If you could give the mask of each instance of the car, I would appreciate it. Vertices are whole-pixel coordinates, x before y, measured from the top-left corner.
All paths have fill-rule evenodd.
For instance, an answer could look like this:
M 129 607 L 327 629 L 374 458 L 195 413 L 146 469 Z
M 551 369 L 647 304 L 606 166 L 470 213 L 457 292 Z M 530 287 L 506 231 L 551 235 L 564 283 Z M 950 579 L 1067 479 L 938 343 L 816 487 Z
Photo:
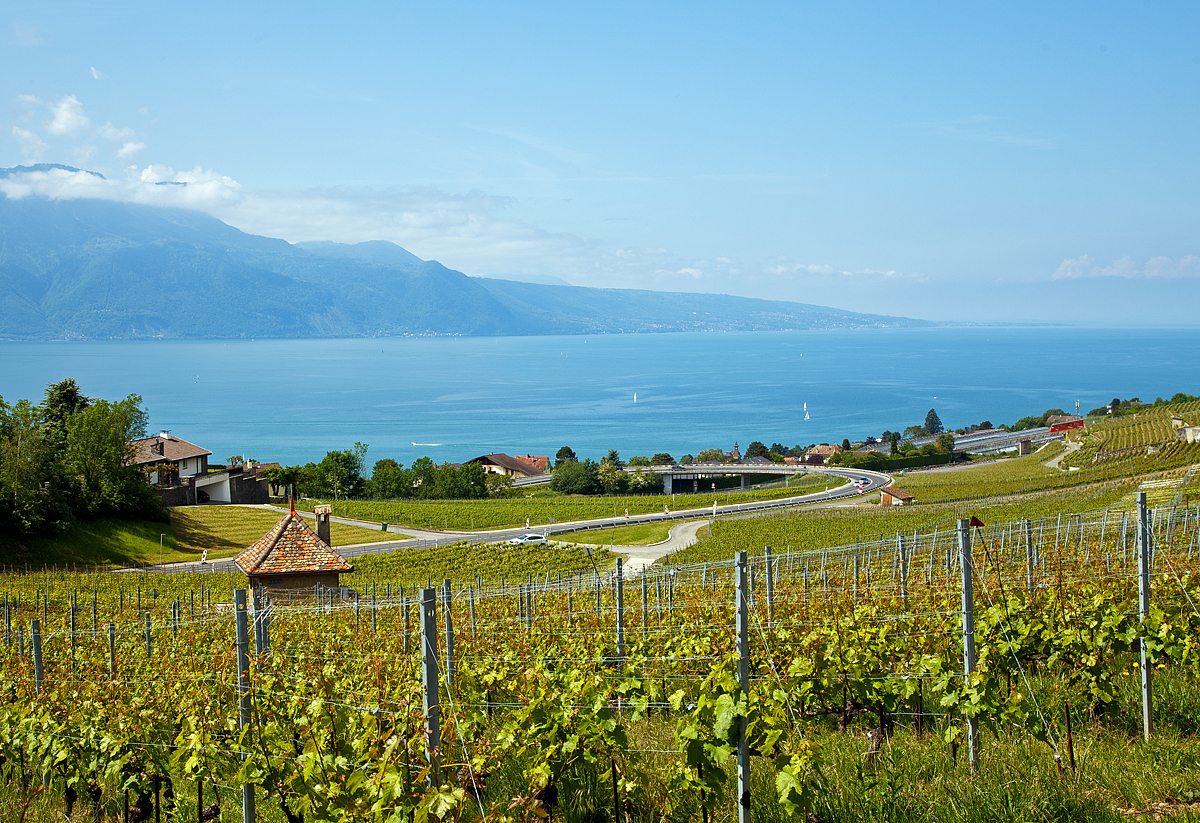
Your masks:
M 513 545 L 544 544 L 548 543 L 545 535 L 533 533 L 526 533 L 510 539 L 506 542 Z

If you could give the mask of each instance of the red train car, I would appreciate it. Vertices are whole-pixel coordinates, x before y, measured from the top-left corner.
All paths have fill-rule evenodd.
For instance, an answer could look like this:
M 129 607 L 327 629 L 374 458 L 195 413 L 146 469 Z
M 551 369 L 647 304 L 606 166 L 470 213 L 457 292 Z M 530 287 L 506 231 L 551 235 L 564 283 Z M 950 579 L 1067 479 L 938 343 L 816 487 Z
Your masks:
M 1084 427 L 1085 421 L 1082 419 L 1078 420 L 1068 421 L 1057 423 L 1050 427 L 1050 432 L 1057 432 Z

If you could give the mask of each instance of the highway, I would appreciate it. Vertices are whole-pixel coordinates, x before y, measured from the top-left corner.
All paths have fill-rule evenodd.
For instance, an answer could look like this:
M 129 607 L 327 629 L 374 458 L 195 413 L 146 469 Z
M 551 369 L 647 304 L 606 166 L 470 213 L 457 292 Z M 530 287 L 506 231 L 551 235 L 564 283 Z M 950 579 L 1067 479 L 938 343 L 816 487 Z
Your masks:
M 401 540 L 337 547 L 335 551 L 348 560 L 364 555 L 388 553 L 398 550 L 415 550 L 467 540 L 473 543 L 500 543 L 525 533 L 535 533 L 553 537 L 591 530 L 640 524 L 693 520 L 700 518 L 742 516 L 801 506 L 832 503 L 868 495 L 892 483 L 890 475 L 866 470 L 806 466 L 794 468 L 793 473 L 823 474 L 846 481 L 835 488 L 781 499 L 684 509 L 662 512 L 539 525 L 528 528 L 511 528 L 482 531 L 434 531 L 403 526 L 393 527 L 409 536 Z M 230 559 L 206 563 L 196 561 L 148 566 L 145 570 L 172 572 L 222 572 L 239 571 Z M 379 523 L 333 516 L 334 522 L 374 529 L 378 529 Z M 866 478 L 867 483 L 861 494 L 853 484 L 856 478 Z M 269 506 L 259 506 L 283 514 L 286 509 Z M 308 512 L 300 512 L 303 516 L 312 518 Z M 685 500 L 687 495 L 678 495 Z

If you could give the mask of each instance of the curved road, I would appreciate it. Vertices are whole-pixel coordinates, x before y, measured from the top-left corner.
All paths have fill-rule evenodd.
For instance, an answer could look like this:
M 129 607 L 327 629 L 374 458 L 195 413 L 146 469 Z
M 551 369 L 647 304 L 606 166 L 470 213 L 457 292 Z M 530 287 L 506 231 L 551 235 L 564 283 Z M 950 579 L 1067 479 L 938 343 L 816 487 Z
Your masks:
M 889 475 L 861 469 L 810 468 L 809 473 L 845 478 L 848 482 L 835 488 L 781 499 L 645 514 L 548 524 L 542 526 L 481 531 L 434 531 L 400 526 L 406 537 L 400 540 L 337 547 L 337 553 L 348 559 L 369 554 L 387 553 L 400 549 L 416 549 L 464 540 L 480 543 L 499 543 L 525 533 L 540 533 L 548 537 L 576 532 L 638 524 L 690 520 L 753 514 L 775 510 L 817 504 L 827 504 L 868 495 L 893 481 Z M 705 524 L 701 522 L 672 529 L 668 540 L 654 546 L 621 546 L 621 552 L 630 554 L 630 574 L 634 574 L 633 565 L 639 571 L 664 556 L 694 542 L 696 531 Z M 203 571 L 226 572 L 238 569 L 231 560 L 225 559 L 203 564 L 197 561 L 166 564 L 152 567 L 165 571 Z M 378 528 L 378 523 L 334 516 L 333 522 L 369 528 Z M 867 484 L 861 493 L 851 483 L 858 478 L 866 478 Z M 258 506 L 262 508 L 283 512 L 282 507 Z M 305 517 L 312 518 L 309 512 L 299 512 Z

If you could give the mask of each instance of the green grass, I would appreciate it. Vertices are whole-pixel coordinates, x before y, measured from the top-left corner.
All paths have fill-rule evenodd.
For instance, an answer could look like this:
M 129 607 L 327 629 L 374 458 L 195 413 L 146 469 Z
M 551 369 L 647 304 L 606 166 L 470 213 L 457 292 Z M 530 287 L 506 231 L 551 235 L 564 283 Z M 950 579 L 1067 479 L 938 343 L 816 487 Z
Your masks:
M 172 522 L 178 537 L 178 551 L 166 556 L 165 561 L 196 560 L 206 548 L 210 558 L 220 558 L 235 555 L 260 538 L 282 517 L 282 513 L 264 509 L 236 506 L 201 506 L 170 509 Z M 335 522 L 330 525 L 332 546 L 389 541 L 404 539 L 406 535 L 346 525 Z
M 659 523 L 647 523 L 611 528 L 591 530 L 573 533 L 568 537 L 571 542 L 636 546 L 645 546 L 665 541 L 669 537 L 670 527 L 679 524 Z
M 14 539 L 0 537 L 0 561 L 19 566 L 27 562 L 35 566 L 68 564 L 110 566 L 179 562 L 198 560 L 206 548 L 210 560 L 233 556 L 261 537 L 281 518 L 282 514 L 269 510 L 236 506 L 201 506 L 169 509 L 170 523 L 108 519 L 77 523 L 61 534 Z M 338 546 L 405 539 L 405 535 L 333 523 L 331 529 L 332 544 Z
M 164 558 L 169 558 L 176 550 L 176 533 L 173 524 L 149 521 L 128 521 L 112 519 L 103 519 L 74 524 L 64 532 L 54 535 L 14 538 L 0 538 L 0 554 L 4 555 L 5 561 L 19 566 L 26 562 L 40 568 L 42 564 L 53 565 L 77 564 L 82 565 L 124 565 L 146 562 L 157 562 L 159 554 L 159 540 L 162 533 Z

